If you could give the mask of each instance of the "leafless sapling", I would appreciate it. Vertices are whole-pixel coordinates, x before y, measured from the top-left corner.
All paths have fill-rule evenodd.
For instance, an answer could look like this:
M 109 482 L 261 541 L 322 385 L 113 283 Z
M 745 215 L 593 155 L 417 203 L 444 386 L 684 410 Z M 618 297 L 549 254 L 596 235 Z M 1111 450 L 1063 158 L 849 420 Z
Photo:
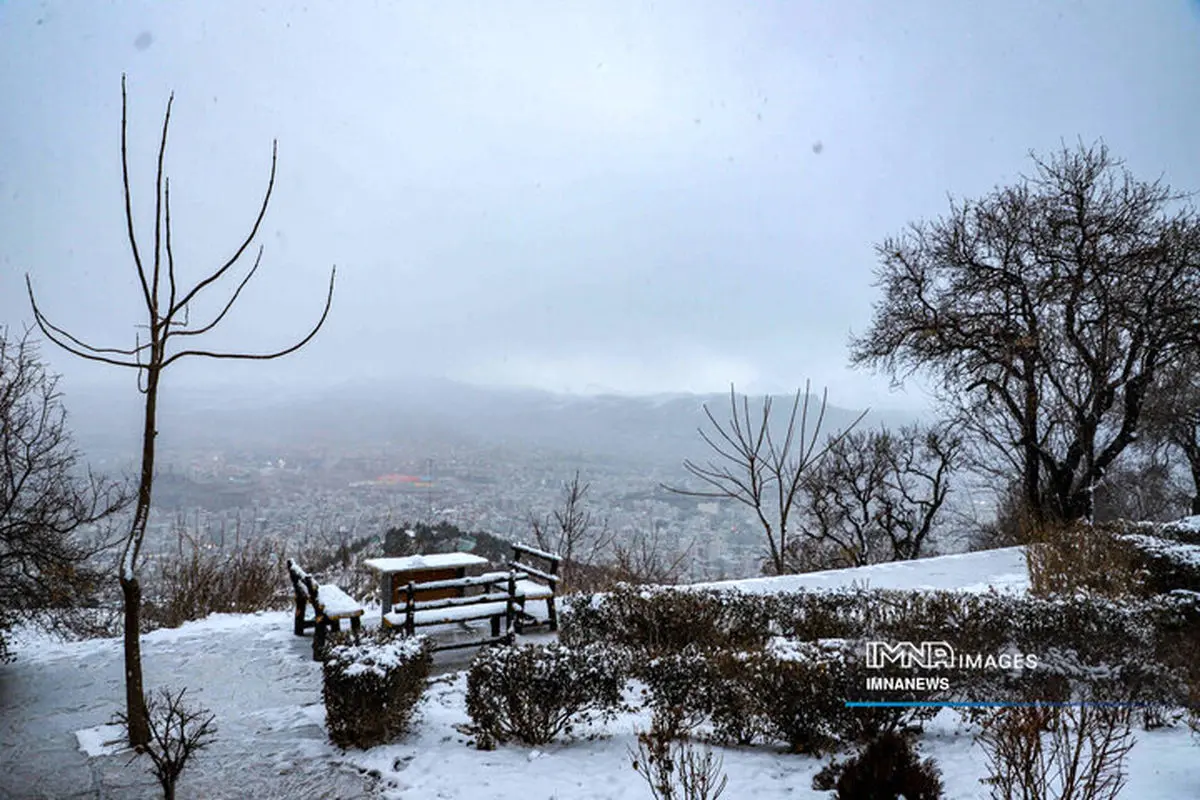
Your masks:
M 736 395 L 734 386 L 730 387 L 730 416 L 726 423 L 719 422 L 706 404 L 703 409 L 713 433 L 698 428 L 700 437 L 718 457 L 702 465 L 686 459 L 683 468 L 712 488 L 696 490 L 664 486 L 666 490 L 687 496 L 733 500 L 751 508 L 763 530 L 768 547 L 765 567 L 776 575 L 789 572 L 789 555 L 793 538 L 791 517 L 806 471 L 821 461 L 830 446 L 839 441 L 866 416 L 865 410 L 846 428 L 831 435 L 822 442 L 820 435 L 827 407 L 827 391 L 823 391 L 815 421 L 809 430 L 811 396 L 807 381 L 804 390 L 796 392 L 782 437 L 773 433 L 771 415 L 773 400 L 769 395 L 763 398 L 759 414 L 752 416 L 749 397 Z
M 183 701 L 187 688 L 174 692 L 166 688 L 160 688 L 148 701 L 148 724 L 151 736 L 149 741 L 136 749 L 131 764 L 139 755 L 146 755 L 151 761 L 151 770 L 163 790 L 164 800 L 174 800 L 179 778 L 193 755 L 211 744 L 216 735 L 215 715 L 206 709 L 187 705 Z M 129 726 L 129 717 L 119 712 L 116 717 L 119 724 Z
M 558 506 L 542 516 L 530 514 L 530 523 L 538 548 L 560 555 L 561 584 L 563 591 L 582 588 L 599 559 L 612 544 L 614 536 L 606 521 L 594 522 L 591 511 L 586 507 L 586 496 L 591 483 L 582 482 L 578 469 L 571 480 L 563 484 Z
M 277 145 L 273 142 L 270 172 L 264 196 L 254 223 L 228 260 L 191 285 L 177 283 L 171 224 L 170 184 L 164 169 L 173 96 L 167 101 L 158 151 L 152 257 L 146 260 L 137 240 L 132 207 L 127 148 L 127 96 L 124 76 L 122 80 L 121 152 L 126 230 L 146 312 L 145 341 L 138 334 L 132 347 L 99 347 L 86 342 L 49 320 L 38 305 L 31 280 L 26 276 L 29 298 L 38 327 L 48 339 L 69 352 L 83 359 L 136 370 L 144 400 L 140 477 L 133 519 L 124 543 L 119 579 L 124 601 L 124 639 L 126 696 L 131 746 L 145 746 L 150 736 L 143 690 L 139 635 L 140 585 L 138 575 L 139 560 L 150 511 L 154 469 L 158 403 L 161 378 L 167 369 L 184 358 L 247 360 L 270 360 L 297 351 L 311 340 L 323 325 L 331 308 L 336 268 L 331 272 L 322 315 L 308 333 L 289 347 L 265 353 L 236 352 L 208 349 L 192 342 L 220 325 L 260 265 L 263 249 L 260 244 L 253 263 L 230 293 L 218 312 L 205 322 L 193 322 L 190 311 L 195 301 L 229 274 L 254 241 L 265 216 L 275 182 Z

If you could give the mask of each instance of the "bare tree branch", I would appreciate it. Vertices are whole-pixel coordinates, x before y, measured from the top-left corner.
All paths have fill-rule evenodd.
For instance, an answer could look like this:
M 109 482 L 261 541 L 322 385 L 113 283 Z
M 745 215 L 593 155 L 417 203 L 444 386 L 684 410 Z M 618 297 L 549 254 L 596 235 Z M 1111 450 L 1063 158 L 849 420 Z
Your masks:
M 192 356 L 205 357 L 217 359 L 264 360 L 275 359 L 299 350 L 316 336 L 323 325 L 330 311 L 336 274 L 336 266 L 331 271 L 326 301 L 321 316 L 313 327 L 304 338 L 287 348 L 266 354 L 227 353 L 198 350 L 187 350 L 178 352 L 167 358 L 162 364 L 164 368 L 183 357 Z
M 767 566 L 778 575 L 790 570 L 788 555 L 791 541 L 790 518 L 805 472 L 823 458 L 829 447 L 857 425 L 867 412 L 860 414 L 847 428 L 832 435 L 824 445 L 817 446 L 827 407 L 827 392 L 823 392 L 817 419 L 809 431 L 810 384 L 806 382 L 804 389 L 796 392 L 781 439 L 777 442 L 771 430 L 772 397 L 764 396 L 757 421 L 752 421 L 748 398 L 742 396 L 740 410 L 735 387 L 730 386 L 730 418 L 721 424 L 705 404 L 703 411 L 716 436 L 699 428 L 699 436 L 724 463 L 709 462 L 705 467 L 685 459 L 684 469 L 713 488 L 709 490 L 684 489 L 663 485 L 663 489 L 685 496 L 733 500 L 751 509 L 764 532 L 767 545 Z
M 254 239 L 265 216 L 272 192 L 276 176 L 277 154 L 277 141 L 273 141 L 270 173 L 267 188 L 260 209 L 250 232 L 237 249 L 231 258 L 206 278 L 199 282 L 176 303 L 168 311 L 167 318 L 171 319 L 181 308 L 186 306 L 199 292 L 221 278 L 238 260 Z

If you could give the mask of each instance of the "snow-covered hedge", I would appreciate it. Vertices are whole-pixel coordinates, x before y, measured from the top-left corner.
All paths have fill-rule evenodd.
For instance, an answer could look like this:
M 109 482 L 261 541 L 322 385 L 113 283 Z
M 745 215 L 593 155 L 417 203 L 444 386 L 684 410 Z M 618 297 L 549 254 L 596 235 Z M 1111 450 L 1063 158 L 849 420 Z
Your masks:
M 529 645 L 484 649 L 474 658 L 468 671 L 466 705 L 475 728 L 477 747 L 490 750 L 498 742 L 514 740 L 533 745 L 550 742 L 561 734 L 569 735 L 582 723 L 611 717 L 620 706 L 628 672 L 628 655 L 623 651 L 610 645 L 596 644 L 575 647 L 555 643 L 547 645 Z
M 764 734 L 765 717 L 753 710 L 758 697 L 778 699 L 787 688 L 773 684 L 769 677 L 779 658 L 773 636 L 799 642 L 838 639 L 856 643 L 844 652 L 836 671 L 831 665 L 813 680 L 824 680 L 840 669 L 847 677 L 838 699 L 861 698 L 868 674 L 861 663 L 866 641 L 949 643 L 956 652 L 978 655 L 1028 654 L 1049 659 L 1054 653 L 1071 655 L 1065 663 L 1082 665 L 1077 680 L 1054 679 L 1050 671 L 955 670 L 949 680 L 953 700 L 1037 699 L 1030 695 L 1074 692 L 1092 675 L 1091 668 L 1108 669 L 1116 678 L 1108 684 L 1114 698 L 1181 704 L 1187 678 L 1200 679 L 1200 594 L 1179 590 L 1142 600 L 1113 601 L 1090 595 L 1043 598 L 1003 594 L 855 589 L 799 592 L 770 596 L 725 592 L 623 587 L 575 608 L 563 621 L 563 639 L 570 642 L 608 642 L 637 653 L 635 674 L 646 686 L 647 700 L 664 726 L 687 729 L 707 719 L 721 739 L 743 743 L 767 736 L 805 747 L 798 736 Z M 875 717 L 860 709 L 845 724 L 861 726 L 859 734 L 847 728 L 838 736 L 861 740 L 875 730 L 919 721 L 919 715 Z M 799 681 L 808 666 L 775 669 L 774 675 L 795 672 Z M 910 699 L 935 699 L 928 691 Z M 772 722 L 777 733 L 787 728 L 782 722 Z M 887 699 L 904 699 L 891 691 Z
M 404 637 L 380 633 L 357 642 L 331 647 L 323 666 L 323 696 L 327 717 L 327 728 L 331 740 L 340 747 L 368 748 L 391 741 L 407 732 L 417 705 L 424 691 L 432 659 L 430 643 L 424 636 Z
M 623 586 L 590 602 L 579 603 L 563 616 L 561 639 L 574 646 L 602 641 L 655 655 L 678 653 L 689 647 L 710 650 L 761 650 L 774 635 L 802 641 L 833 639 L 908 641 L 948 641 L 958 649 L 995 653 L 1011 647 L 1029 653 L 1048 646 L 1069 647 L 1104 658 L 1114 649 L 1125 651 L 1153 647 L 1158 610 L 1165 602 L 1163 598 L 1119 603 L 1093 597 L 1040 598 L 993 593 L 906 590 L 850 589 L 790 592 L 773 595 L 680 588 L 645 589 Z
M 711 649 L 756 649 L 764 646 L 770 635 L 768 631 L 771 616 L 770 598 L 729 590 L 706 589 L 700 590 L 670 587 L 643 587 L 621 584 L 611 593 L 576 599 L 560 619 L 560 640 L 575 646 L 601 641 L 661 653 L 677 652 L 691 643 Z
M 1142 533 L 1126 533 L 1119 536 L 1118 540 L 1132 551 L 1133 556 L 1144 571 L 1146 588 L 1149 593 L 1157 594 L 1180 589 L 1200 591 L 1200 543 L 1190 543 L 1165 536 Z M 1162 529 L 1155 533 L 1163 533 Z
M 821 753 L 843 744 L 869 741 L 882 732 L 916 724 L 932 716 L 936 709 L 916 708 L 847 708 L 844 701 L 862 696 L 868 676 L 895 675 L 894 671 L 868 671 L 863 658 L 864 643 L 841 640 L 806 642 L 778 637 L 771 639 L 764 648 L 749 651 L 715 650 L 690 647 L 677 653 L 647 658 L 637 665 L 635 673 L 645 686 L 645 702 L 653 709 L 656 725 L 683 734 L 702 724 L 711 724 L 713 737 L 722 743 L 743 745 L 763 741 L 786 743 L 795 753 Z M 891 692 L 888 699 L 929 699 L 937 695 L 931 693 Z

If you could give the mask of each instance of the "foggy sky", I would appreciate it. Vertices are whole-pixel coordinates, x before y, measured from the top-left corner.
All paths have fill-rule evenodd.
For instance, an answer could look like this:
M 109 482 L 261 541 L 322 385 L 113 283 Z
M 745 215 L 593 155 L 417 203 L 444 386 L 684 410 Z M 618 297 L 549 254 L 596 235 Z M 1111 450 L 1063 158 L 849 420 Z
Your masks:
M 179 372 L 177 379 L 322 383 L 373 376 L 438 375 L 469 381 L 575 391 L 721 391 L 732 381 L 751 392 L 790 390 L 809 377 L 840 406 L 919 406 L 920 396 L 890 394 L 885 379 L 847 370 L 846 338 L 871 320 L 873 244 L 909 222 L 945 212 L 948 195 L 974 197 L 1029 170 L 1028 153 L 1100 137 L 1143 178 L 1163 176 L 1179 189 L 1200 190 L 1200 13 L 1195 2 L 736 2 L 481 2 L 468 3 L 21 2 L 0 4 L 0 319 L 15 329 L 32 323 L 22 277 L 30 272 L 47 315 L 99 345 L 130 346 L 144 314 L 124 232 L 119 161 L 120 76 L 128 72 L 133 199 L 143 248 L 152 245 L 155 140 L 169 92 L 176 94 L 168 156 L 176 253 L 181 277 L 197 279 L 229 256 L 252 222 L 268 175 L 271 140 L 279 139 L 279 174 L 260 240 L 267 247 L 260 271 L 212 344 L 263 350 L 288 344 L 316 320 L 331 265 L 339 267 L 334 307 L 325 329 L 305 351 L 272 364 L 199 363 Z M 69 382 L 131 377 L 46 349 L 45 354 Z M 219 308 L 232 285 L 192 311 Z

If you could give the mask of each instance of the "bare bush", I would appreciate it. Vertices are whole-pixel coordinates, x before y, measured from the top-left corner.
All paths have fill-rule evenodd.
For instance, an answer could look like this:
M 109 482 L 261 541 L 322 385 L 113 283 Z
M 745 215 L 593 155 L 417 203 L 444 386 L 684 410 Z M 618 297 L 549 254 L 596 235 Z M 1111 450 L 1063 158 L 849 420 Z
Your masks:
M 286 574 L 282 549 L 268 539 L 255 542 L 247 542 L 227 551 L 203 547 L 193 541 L 190 552 L 176 556 L 167 556 L 159 561 L 150 585 L 144 612 L 145 627 L 176 627 L 190 620 L 201 619 L 213 613 L 246 613 L 281 606 L 279 590 L 282 576 Z
M 216 734 L 215 715 L 202 707 L 191 707 L 182 702 L 187 688 L 174 693 L 168 688 L 160 688 L 147 702 L 150 741 L 137 749 L 131 763 L 140 755 L 147 755 L 152 761 L 151 771 L 161 786 L 165 800 L 175 800 L 177 782 L 193 754 L 210 746 Z M 117 713 L 117 722 L 128 729 L 129 719 L 125 713 Z
M 1131 732 L 1132 706 L 1087 704 L 1069 706 L 1037 705 L 1000 708 L 986 717 L 977 739 L 987 757 L 990 776 L 982 781 L 992 787 L 991 796 L 996 800 L 1020 797 L 1024 800 L 1114 800 L 1126 782 L 1125 760 L 1135 741 Z
M 699 747 L 678 738 L 668 729 L 653 723 L 650 730 L 637 732 L 637 747 L 629 749 L 633 769 L 646 781 L 654 800 L 717 800 L 724 792 L 729 781 L 723 771 L 723 759 L 707 747 Z
M 673 585 L 679 583 L 686 569 L 692 545 L 681 551 L 671 551 L 663 542 L 658 528 L 650 531 L 637 530 L 624 541 L 614 541 L 612 545 L 612 556 L 610 569 L 613 573 L 616 581 L 638 585 Z
M 1147 577 L 1131 548 L 1122 544 L 1110 529 L 1077 522 L 1068 524 L 1048 523 L 1034 528 L 1030 533 L 1032 540 L 1025 549 L 1031 594 L 1044 597 L 1054 594 L 1073 594 L 1080 591 L 1111 598 L 1143 595 Z

